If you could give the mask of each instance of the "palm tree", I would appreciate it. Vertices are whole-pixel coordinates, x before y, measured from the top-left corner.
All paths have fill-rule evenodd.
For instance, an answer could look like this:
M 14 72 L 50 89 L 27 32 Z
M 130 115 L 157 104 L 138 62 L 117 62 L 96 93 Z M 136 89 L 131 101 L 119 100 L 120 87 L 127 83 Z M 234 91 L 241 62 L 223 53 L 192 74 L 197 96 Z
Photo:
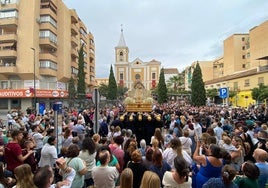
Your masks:
M 177 101 L 177 97 L 178 91 L 181 91 L 181 87 L 183 83 L 182 77 L 179 75 L 174 75 L 172 78 L 171 76 L 167 82 L 167 85 L 169 89 L 170 92 L 175 94 L 175 98 Z
M 256 99 L 257 106 L 259 103 L 259 102 L 264 100 L 268 98 L 268 86 L 267 86 L 263 84 L 259 84 L 259 87 L 254 88 L 250 91 L 252 91 L 252 97 L 255 101 Z

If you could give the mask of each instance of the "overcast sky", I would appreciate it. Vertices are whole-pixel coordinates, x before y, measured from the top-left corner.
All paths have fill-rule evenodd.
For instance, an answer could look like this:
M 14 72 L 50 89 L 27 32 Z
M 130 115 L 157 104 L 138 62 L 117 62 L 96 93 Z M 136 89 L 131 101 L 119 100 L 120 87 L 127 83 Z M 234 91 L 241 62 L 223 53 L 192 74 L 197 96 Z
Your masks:
M 75 9 L 78 15 L 85 24 L 88 30 L 94 35 L 95 41 L 96 77 L 101 78 L 109 77 L 110 64 L 114 64 L 115 60 L 114 47 L 118 44 L 120 36 L 121 24 L 123 24 L 124 37 L 129 50 L 129 60 L 132 61 L 137 58 L 146 62 L 155 59 L 161 62 L 163 68 L 177 68 L 180 72 L 187 66 L 196 61 L 212 60 L 223 55 L 223 40 L 235 33 L 248 33 L 250 29 L 268 20 L 268 0 L 63 0 L 69 9 Z

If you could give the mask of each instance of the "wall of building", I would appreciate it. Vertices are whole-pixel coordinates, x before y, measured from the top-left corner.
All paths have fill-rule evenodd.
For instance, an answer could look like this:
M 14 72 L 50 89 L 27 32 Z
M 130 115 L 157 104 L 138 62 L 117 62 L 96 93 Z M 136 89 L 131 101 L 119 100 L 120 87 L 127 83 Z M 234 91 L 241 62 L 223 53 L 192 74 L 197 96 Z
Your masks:
M 90 92 L 95 86 L 95 51 L 94 36 L 87 29 L 85 25 L 74 10 L 67 8 L 62 0 L 39 1 L 37 0 L 17 0 L 0 6 L 0 11 L 18 11 L 13 17 L 2 18 L 0 24 L 1 33 L 0 38 L 0 93 L 25 92 L 22 96 L 28 93 L 30 88 L 35 88 L 38 94 L 37 98 L 41 101 L 43 97 L 52 99 L 61 98 L 66 98 L 68 94 L 67 90 L 70 77 L 77 77 L 78 67 L 78 51 L 84 42 L 85 68 L 86 77 L 85 81 L 86 85 L 86 92 Z M 30 98 L 18 97 L 22 105 L 27 105 Z M 33 93 L 27 97 L 34 98 Z M 0 97 L 0 99 L 6 100 L 6 97 Z M 12 99 L 8 99 L 10 104 Z M 7 106 L 5 102 L 4 108 Z M 9 91 L 4 90 L 9 88 Z

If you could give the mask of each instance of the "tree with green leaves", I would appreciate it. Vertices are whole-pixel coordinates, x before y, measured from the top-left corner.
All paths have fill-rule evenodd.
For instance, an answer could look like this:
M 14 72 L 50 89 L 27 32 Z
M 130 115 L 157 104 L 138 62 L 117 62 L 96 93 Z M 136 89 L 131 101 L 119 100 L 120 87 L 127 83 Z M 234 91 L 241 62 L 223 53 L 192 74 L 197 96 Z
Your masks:
M 207 89 L 206 92 L 206 96 L 212 100 L 213 103 L 215 98 L 217 95 L 218 97 L 218 90 L 215 88 L 211 88 L 213 89 Z
M 68 93 L 69 103 L 69 107 L 74 107 L 74 101 L 76 96 L 75 81 L 73 77 L 71 77 L 69 81 L 68 88 Z
M 110 71 L 109 79 L 108 90 L 107 99 L 109 100 L 113 100 L 117 99 L 117 86 L 116 81 L 115 79 L 112 65 L 111 64 Z
M 165 81 L 164 73 L 164 69 L 162 68 L 160 73 L 159 82 L 157 88 L 157 97 L 158 103 L 162 104 L 166 102 L 167 102 L 167 87 Z
M 252 92 L 251 94 L 253 99 L 256 100 L 257 105 L 262 101 L 268 98 L 268 86 L 266 86 L 263 84 L 259 84 L 259 87 L 254 88 L 251 90 Z
M 108 94 L 108 89 L 109 91 L 108 87 L 109 86 L 103 83 L 101 83 L 98 89 L 101 97 L 102 96 L 106 98 L 107 98 Z
M 191 89 L 192 94 L 191 97 L 192 105 L 197 106 L 202 106 L 206 104 L 206 93 L 202 76 L 202 72 L 199 63 L 197 63 L 195 68 L 194 68 L 192 80 Z
M 77 92 L 77 98 L 81 100 L 85 99 L 85 91 L 86 87 L 85 80 L 84 61 L 84 51 L 83 49 L 84 45 L 83 43 L 79 50 L 78 55 L 78 75 Z
M 128 88 L 120 85 L 121 86 L 118 86 L 117 90 L 117 94 L 120 99 L 124 98 L 125 93 L 128 91 Z
M 171 76 L 167 82 L 167 85 L 168 91 L 170 94 L 170 95 L 175 97 L 175 100 L 177 100 L 177 95 L 178 97 L 179 92 L 181 92 L 183 83 L 182 77 L 179 75 L 174 75 L 172 78 Z

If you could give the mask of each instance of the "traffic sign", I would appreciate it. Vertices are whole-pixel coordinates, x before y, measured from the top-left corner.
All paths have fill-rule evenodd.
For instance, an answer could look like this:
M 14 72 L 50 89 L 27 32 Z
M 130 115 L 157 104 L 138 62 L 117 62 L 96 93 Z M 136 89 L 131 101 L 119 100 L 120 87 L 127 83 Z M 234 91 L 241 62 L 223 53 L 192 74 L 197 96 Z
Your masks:
M 228 93 L 229 95 L 228 91 L 229 93 L 228 88 L 224 87 L 226 88 L 219 88 L 219 97 L 223 99 L 228 97 Z

